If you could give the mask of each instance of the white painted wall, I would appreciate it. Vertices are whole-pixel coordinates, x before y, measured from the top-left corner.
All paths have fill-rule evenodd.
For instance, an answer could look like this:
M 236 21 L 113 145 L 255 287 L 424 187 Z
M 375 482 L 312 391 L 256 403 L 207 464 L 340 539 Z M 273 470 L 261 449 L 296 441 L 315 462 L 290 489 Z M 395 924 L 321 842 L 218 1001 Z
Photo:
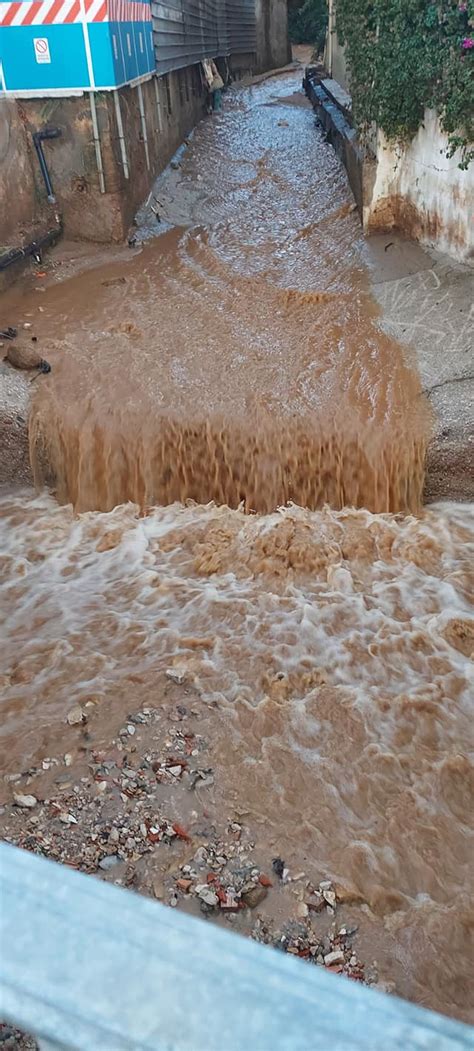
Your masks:
M 423 242 L 448 253 L 459 260 L 474 259 L 474 163 L 465 172 L 458 167 L 460 153 L 450 159 L 446 157 L 447 135 L 441 131 L 437 115 L 433 110 L 426 110 L 424 124 L 408 146 L 395 147 L 388 144 L 382 132 L 377 131 L 377 162 L 375 182 L 371 202 L 364 207 L 364 227 L 371 230 L 383 225 L 392 207 L 393 223 Z
M 334 0 L 329 0 L 328 17 L 328 25 L 327 42 L 325 52 L 325 62 L 331 77 L 337 81 L 346 91 L 350 92 L 349 77 L 345 59 L 345 48 L 340 43 L 337 36 L 336 27 L 335 5 Z
M 459 169 L 460 152 L 450 159 L 446 157 L 447 135 L 442 132 L 436 112 L 426 109 L 424 123 L 409 145 L 396 147 L 388 144 L 383 132 L 375 129 L 370 146 L 376 156 L 376 178 L 370 200 L 365 201 L 363 218 L 364 230 L 369 231 L 397 227 L 413 238 L 447 253 L 460 261 L 474 261 L 474 162 L 466 172 Z M 350 85 L 344 50 L 338 40 L 335 28 L 335 0 L 329 0 L 329 22 L 326 52 L 326 60 L 331 76 L 350 92 Z

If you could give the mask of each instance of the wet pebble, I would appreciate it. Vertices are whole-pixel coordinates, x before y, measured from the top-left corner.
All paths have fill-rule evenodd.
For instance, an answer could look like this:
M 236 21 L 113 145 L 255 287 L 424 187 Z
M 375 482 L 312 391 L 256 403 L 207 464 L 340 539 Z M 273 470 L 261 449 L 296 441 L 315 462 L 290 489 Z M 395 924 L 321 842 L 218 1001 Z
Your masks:
M 14 793 L 14 801 L 17 806 L 23 808 L 28 809 L 32 808 L 36 806 L 38 801 L 34 795 L 26 794 L 18 794 Z
M 66 718 L 69 725 L 78 725 L 86 721 L 86 717 L 82 709 L 78 704 L 69 710 Z
M 260 884 L 256 885 L 243 891 L 241 897 L 243 902 L 250 908 L 254 908 L 261 904 L 268 894 L 268 889 Z
M 99 868 L 105 871 L 109 871 L 118 864 L 119 864 L 121 860 L 118 855 L 106 855 L 99 863 Z

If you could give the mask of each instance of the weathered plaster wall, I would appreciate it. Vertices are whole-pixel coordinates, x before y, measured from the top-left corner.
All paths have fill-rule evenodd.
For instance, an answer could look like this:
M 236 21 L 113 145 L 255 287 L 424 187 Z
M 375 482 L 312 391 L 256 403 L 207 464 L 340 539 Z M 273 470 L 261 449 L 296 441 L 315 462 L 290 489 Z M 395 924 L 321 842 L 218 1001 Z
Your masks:
M 113 92 L 102 92 L 95 95 L 106 193 L 101 192 L 89 97 L 87 93 L 77 97 L 10 100 L 0 100 L 0 247 L 22 245 L 47 228 L 56 209 L 48 205 L 31 134 L 46 125 L 60 127 L 61 137 L 44 142 L 43 146 L 66 238 L 107 243 L 123 240 L 138 206 L 146 197 L 155 179 L 186 136 L 205 114 L 207 98 L 202 86 L 199 65 L 192 65 L 157 78 L 158 106 L 154 77 L 142 84 L 148 151 L 147 161 L 139 104 L 138 87 L 119 88 L 119 93 L 129 173 L 127 180 L 123 162 Z M 286 0 L 256 0 L 257 32 L 257 52 L 249 55 L 236 55 L 231 65 L 236 75 L 284 66 L 290 58 Z
M 255 72 L 261 72 L 282 67 L 291 61 L 291 49 L 288 32 L 287 0 L 256 0 L 255 8 L 256 14 L 256 43 L 257 47 Z
M 345 49 L 338 39 L 336 28 L 335 5 L 334 0 L 329 0 L 328 25 L 327 39 L 325 53 L 325 62 L 331 77 L 335 79 L 346 91 L 350 91 L 349 79 L 349 75 L 346 64 L 345 53 Z
M 154 79 L 144 82 L 142 88 L 148 151 L 148 164 L 141 121 L 137 87 L 123 87 L 119 92 L 129 175 L 127 180 L 123 164 L 113 93 L 105 92 L 95 94 L 106 193 L 101 193 L 91 114 L 89 94 L 68 98 L 9 100 L 0 102 L 0 245 L 17 245 L 32 239 L 38 226 L 47 227 L 53 210 L 47 203 L 46 194 L 32 140 L 32 132 L 47 125 L 61 128 L 61 137 L 44 143 L 43 147 L 66 237 L 73 240 L 87 240 L 106 243 L 123 240 L 136 210 L 147 194 L 156 176 L 165 166 L 184 138 L 205 113 L 206 100 L 197 66 L 191 66 L 158 79 L 158 106 Z
M 346 64 L 345 55 L 345 50 L 337 41 L 337 35 L 336 37 L 336 46 L 334 47 L 333 56 L 331 67 L 331 76 L 348 91 L 350 90 L 349 76 Z
M 447 136 L 441 131 L 436 112 L 427 110 L 424 123 L 409 146 L 397 148 L 388 145 L 383 134 L 379 131 L 377 137 L 376 175 L 371 199 L 364 207 L 364 227 L 369 231 L 396 227 L 415 239 L 444 251 L 460 261 L 467 261 L 474 256 L 474 165 L 465 172 L 458 167 L 459 154 L 450 159 L 446 157 Z
M 383 133 L 376 129 L 363 165 L 370 167 L 370 179 L 363 178 L 364 186 L 370 190 L 364 193 L 363 224 L 367 232 L 397 228 L 409 237 L 445 252 L 459 261 L 469 261 L 474 255 L 474 164 L 466 172 L 458 168 L 459 154 L 450 159 L 446 158 L 447 137 L 441 130 L 436 113 L 427 109 L 423 126 L 408 146 L 394 147 L 388 144 Z M 349 92 L 350 88 L 344 48 L 339 42 L 335 28 L 335 0 L 329 0 L 329 25 L 326 52 L 326 58 L 331 76 Z
M 5 98 L 0 99 L 0 248 L 16 244 L 23 234 L 24 226 L 31 230 L 41 218 L 41 194 L 37 192 L 32 163 L 31 152 L 34 146 L 28 140 L 28 135 L 16 102 Z

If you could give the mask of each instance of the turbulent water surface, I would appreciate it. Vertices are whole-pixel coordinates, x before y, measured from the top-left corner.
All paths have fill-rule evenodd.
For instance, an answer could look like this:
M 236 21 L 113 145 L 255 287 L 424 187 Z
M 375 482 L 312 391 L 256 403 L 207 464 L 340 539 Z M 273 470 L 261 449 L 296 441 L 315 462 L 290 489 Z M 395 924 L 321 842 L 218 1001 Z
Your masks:
M 474 551 L 474 508 L 443 505 L 415 519 L 350 510 L 311 512 L 292 507 L 268 516 L 252 516 L 223 507 L 174 505 L 143 515 L 131 504 L 106 514 L 86 513 L 77 518 L 70 507 L 59 507 L 50 497 L 3 498 L 0 507 L 3 547 L 2 613 L 8 614 L 3 661 L 3 769 L 20 770 L 34 757 L 63 753 L 70 745 L 63 719 L 72 699 L 98 708 L 100 719 L 93 741 L 105 740 L 127 709 L 159 700 L 159 675 L 172 666 L 213 710 L 212 732 L 219 757 L 219 774 L 235 804 L 261 817 L 288 851 L 299 851 L 336 879 L 353 884 L 394 941 L 386 977 L 400 980 L 402 992 L 439 1008 L 465 1014 L 469 1003 L 468 983 L 472 910 L 469 900 L 474 774 L 469 755 L 472 749 L 472 662 L 474 622 L 469 601 L 469 557 Z

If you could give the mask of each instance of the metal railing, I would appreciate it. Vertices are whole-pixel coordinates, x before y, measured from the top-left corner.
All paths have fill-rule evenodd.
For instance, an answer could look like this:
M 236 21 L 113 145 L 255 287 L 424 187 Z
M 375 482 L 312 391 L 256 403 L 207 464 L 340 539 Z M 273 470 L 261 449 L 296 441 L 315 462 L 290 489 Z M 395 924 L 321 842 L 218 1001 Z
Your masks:
M 134 894 L 4 844 L 0 848 L 0 1017 L 35 1036 L 43 1051 L 64 1048 L 80 1051 L 337 1051 L 463 1051 L 474 1048 L 473 1029 L 305 963 Z

